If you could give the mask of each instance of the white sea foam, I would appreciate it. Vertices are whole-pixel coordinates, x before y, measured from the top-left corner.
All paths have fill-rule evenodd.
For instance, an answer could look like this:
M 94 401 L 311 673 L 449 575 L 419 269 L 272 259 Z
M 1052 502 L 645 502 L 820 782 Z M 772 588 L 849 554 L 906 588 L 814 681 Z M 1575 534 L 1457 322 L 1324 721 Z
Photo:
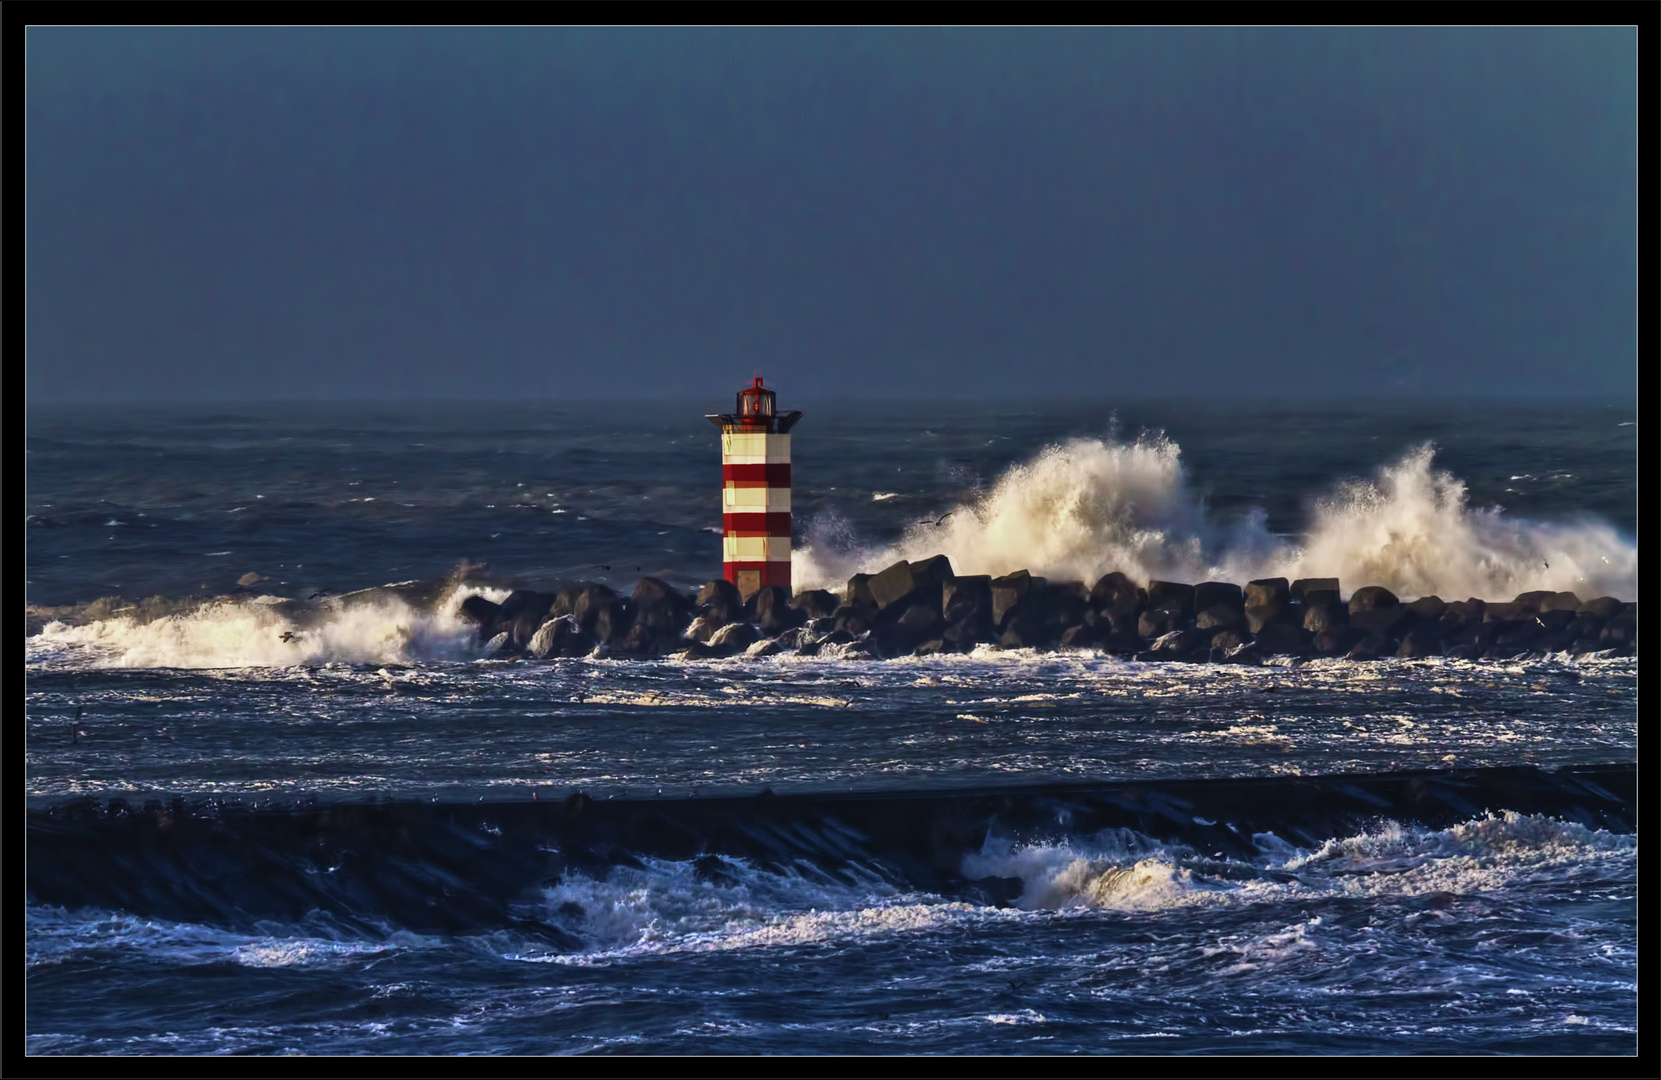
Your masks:
M 27 645 L 29 662 L 48 664 L 59 662 L 91 667 L 211 669 L 247 667 L 277 667 L 328 662 L 357 663 L 402 663 L 426 659 L 463 659 L 478 654 L 474 628 L 459 616 L 460 602 L 477 593 L 497 602 L 506 597 L 506 591 L 469 585 L 450 589 L 430 610 L 422 610 L 393 593 L 372 591 L 361 597 L 348 597 L 303 612 L 275 597 L 210 601 L 195 609 L 146 620 L 127 613 L 78 625 L 50 622 Z
M 1147 912 L 1204 904 L 1264 903 L 1338 896 L 1420 895 L 1429 893 L 1480 894 L 1540 881 L 1561 882 L 1615 862 L 1636 871 L 1636 836 L 1610 833 L 1540 815 L 1507 812 L 1487 815 L 1439 831 L 1384 822 L 1375 831 L 1329 840 L 1314 850 L 1300 849 L 1266 835 L 1256 838 L 1263 854 L 1255 860 L 1256 876 L 1237 873 L 1226 880 L 1211 875 L 1206 861 L 1179 845 L 1168 847 L 1124 829 L 1055 844 L 1014 845 L 994 839 L 963 860 L 964 877 L 1018 877 L 1024 884 L 1019 906 L 1029 909 L 1099 908 Z
M 946 554 L 959 574 L 1001 574 L 1024 568 L 1049 578 L 1090 581 L 1117 569 L 1144 583 L 1150 579 L 1244 581 L 1264 577 L 1337 576 L 1348 590 L 1364 584 L 1383 585 L 1407 599 L 1435 593 L 1449 599 L 1471 596 L 1499 600 L 1536 588 L 1631 599 L 1636 593 L 1636 545 L 1601 522 L 1547 523 L 1514 518 L 1497 509 L 1472 509 L 1462 482 L 1433 466 L 1433 449 L 1426 444 L 1380 470 L 1374 479 L 1348 483 L 1315 504 L 1306 532 L 1296 543 L 1269 534 L 1259 513 L 1225 528 L 1212 520 L 1185 478 L 1177 445 L 1163 436 L 1145 436 L 1131 443 L 1075 438 L 1010 467 L 982 498 L 956 508 L 941 524 L 914 525 L 892 546 L 861 546 L 839 528 L 836 536 L 811 535 L 792 560 L 798 588 L 839 588 L 853 572 L 874 572 L 898 560 Z

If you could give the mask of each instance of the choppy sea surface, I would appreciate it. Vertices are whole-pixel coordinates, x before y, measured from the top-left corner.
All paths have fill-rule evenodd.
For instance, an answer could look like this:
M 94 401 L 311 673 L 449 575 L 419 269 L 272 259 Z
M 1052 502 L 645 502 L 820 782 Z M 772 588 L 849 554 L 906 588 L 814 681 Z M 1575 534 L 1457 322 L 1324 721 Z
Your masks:
M 456 612 L 464 594 L 598 581 L 626 591 L 644 574 L 688 588 L 721 573 L 716 399 L 696 403 L 32 410 L 27 418 L 26 761 L 31 887 L 26 927 L 27 1050 L 36 1054 L 513 1053 L 1635 1053 L 1637 1038 L 1636 832 L 1584 817 L 1485 805 L 1456 820 L 1404 819 L 1387 808 L 1330 819 L 1327 834 L 1268 826 L 1221 854 L 1155 828 L 996 830 L 926 874 L 848 853 L 796 860 L 733 856 L 719 866 L 641 849 L 574 861 L 512 897 L 513 919 L 412 920 L 394 897 L 275 918 L 163 900 L 333 873 L 300 850 L 273 851 L 269 881 L 220 882 L 205 848 L 99 846 L 116 799 L 166 826 L 167 815 L 336 808 L 663 800 L 666 807 L 760 794 L 992 798 L 1014 786 L 1406 774 L 1416 771 L 1628 765 L 1636 759 L 1637 662 L 1630 657 L 1284 662 L 1262 668 L 1137 664 L 1094 652 L 996 651 L 883 661 L 821 656 L 712 660 L 490 660 Z M 793 433 L 797 585 L 836 587 L 853 571 L 943 552 L 960 573 L 1031 572 L 1089 581 L 1108 571 L 1189 581 L 1308 575 L 1452 600 L 1548 589 L 1636 600 L 1636 424 L 1629 406 L 1484 403 L 1285 406 L 1134 401 L 973 406 L 789 401 L 807 414 Z M 100 815 L 75 850 L 140 884 L 102 907 L 42 901 L 88 888 L 36 876 L 73 807 Z M 463 894 L 444 866 L 405 863 L 398 880 Z M 996 897 L 952 886 L 957 879 L 1008 882 Z

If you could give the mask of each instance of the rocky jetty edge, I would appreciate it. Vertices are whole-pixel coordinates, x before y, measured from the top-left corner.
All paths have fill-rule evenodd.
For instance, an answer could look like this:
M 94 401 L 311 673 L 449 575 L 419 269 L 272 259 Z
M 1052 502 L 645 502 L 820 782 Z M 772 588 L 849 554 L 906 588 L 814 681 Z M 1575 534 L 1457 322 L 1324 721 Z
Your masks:
M 1092 649 L 1135 661 L 1259 664 L 1272 657 L 1374 659 L 1444 656 L 1469 660 L 1502 660 L 1559 654 L 1632 656 L 1636 641 L 1636 605 L 1608 597 L 1583 600 L 1569 592 L 1530 591 L 1505 602 L 1425 596 L 1405 603 L 1384 587 L 1366 585 L 1342 601 L 1337 578 L 1189 584 L 1156 580 L 1140 587 L 1121 573 L 1109 573 L 1094 583 L 1048 580 L 1023 570 L 1002 576 L 956 575 L 944 555 L 853 576 L 842 594 L 767 585 L 745 599 L 730 581 L 710 580 L 692 596 L 657 578 L 645 576 L 627 597 L 604 585 L 588 584 L 550 593 L 516 588 L 499 604 L 477 594 L 466 597 L 460 609 L 492 656 L 546 658 L 587 656 L 712 658 L 786 653 L 872 659 L 968 651 L 989 645 L 1009 649 Z

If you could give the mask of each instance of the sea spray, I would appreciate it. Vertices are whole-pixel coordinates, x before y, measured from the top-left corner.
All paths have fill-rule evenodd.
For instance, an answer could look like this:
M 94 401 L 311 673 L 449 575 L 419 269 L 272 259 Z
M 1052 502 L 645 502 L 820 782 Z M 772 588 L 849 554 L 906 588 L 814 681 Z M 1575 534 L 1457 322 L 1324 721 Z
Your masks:
M 72 663 L 111 668 L 215 669 L 245 667 L 281 667 L 318 662 L 381 663 L 470 658 L 479 652 L 475 628 L 458 614 L 462 600 L 476 594 L 499 602 L 507 591 L 469 583 L 449 585 L 430 609 L 424 609 L 391 592 L 370 589 L 364 596 L 335 599 L 311 609 L 272 597 L 208 600 L 191 609 L 151 619 L 122 614 L 74 625 L 54 620 L 28 641 L 32 659 L 58 655 Z
M 1470 509 L 1465 486 L 1449 473 L 1432 469 L 1433 449 L 1428 443 L 1381 470 L 1376 481 L 1350 483 L 1315 507 L 1314 520 L 1300 549 L 1280 555 L 1268 568 L 1283 576 L 1336 576 L 1351 586 L 1379 584 L 1406 598 L 1436 594 L 1448 599 L 1471 597 L 1500 600 L 1531 590 L 1572 591 L 1584 598 L 1609 594 L 1631 599 L 1636 589 L 1636 547 L 1606 524 L 1591 521 L 1563 524 L 1509 518 L 1498 508 Z
M 1260 511 L 1227 526 L 1214 521 L 1184 475 L 1178 446 L 1163 435 L 1145 435 L 1130 443 L 1080 438 L 1049 447 L 1006 471 L 983 497 L 956 507 L 938 524 L 914 524 L 892 545 L 859 546 L 840 528 L 830 544 L 813 532 L 792 563 L 798 588 L 838 588 L 853 572 L 874 572 L 896 561 L 946 554 L 959 574 L 1005 574 L 1022 568 L 1053 579 L 1092 580 L 1117 569 L 1142 582 L 1156 579 L 1245 581 L 1266 577 L 1337 576 L 1348 591 L 1361 585 L 1382 585 L 1406 599 L 1431 594 L 1499 600 L 1530 590 L 1573 591 L 1585 598 L 1607 594 L 1629 599 L 1636 590 L 1636 546 L 1605 523 L 1589 520 L 1554 524 L 1509 517 L 1499 508 L 1472 509 L 1461 481 L 1433 468 L 1434 448 L 1421 445 L 1368 480 L 1351 482 L 1313 504 L 1310 525 L 1298 541 L 1270 534 Z

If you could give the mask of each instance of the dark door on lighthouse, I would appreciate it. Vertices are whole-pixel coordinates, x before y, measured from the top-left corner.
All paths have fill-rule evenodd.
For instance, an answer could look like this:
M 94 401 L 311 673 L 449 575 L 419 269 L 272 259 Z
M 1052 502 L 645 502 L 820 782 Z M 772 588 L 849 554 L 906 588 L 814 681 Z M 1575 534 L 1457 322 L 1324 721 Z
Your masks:
M 739 570 L 736 575 L 737 579 L 735 583 L 741 596 L 747 598 L 759 590 L 761 574 L 759 570 Z

